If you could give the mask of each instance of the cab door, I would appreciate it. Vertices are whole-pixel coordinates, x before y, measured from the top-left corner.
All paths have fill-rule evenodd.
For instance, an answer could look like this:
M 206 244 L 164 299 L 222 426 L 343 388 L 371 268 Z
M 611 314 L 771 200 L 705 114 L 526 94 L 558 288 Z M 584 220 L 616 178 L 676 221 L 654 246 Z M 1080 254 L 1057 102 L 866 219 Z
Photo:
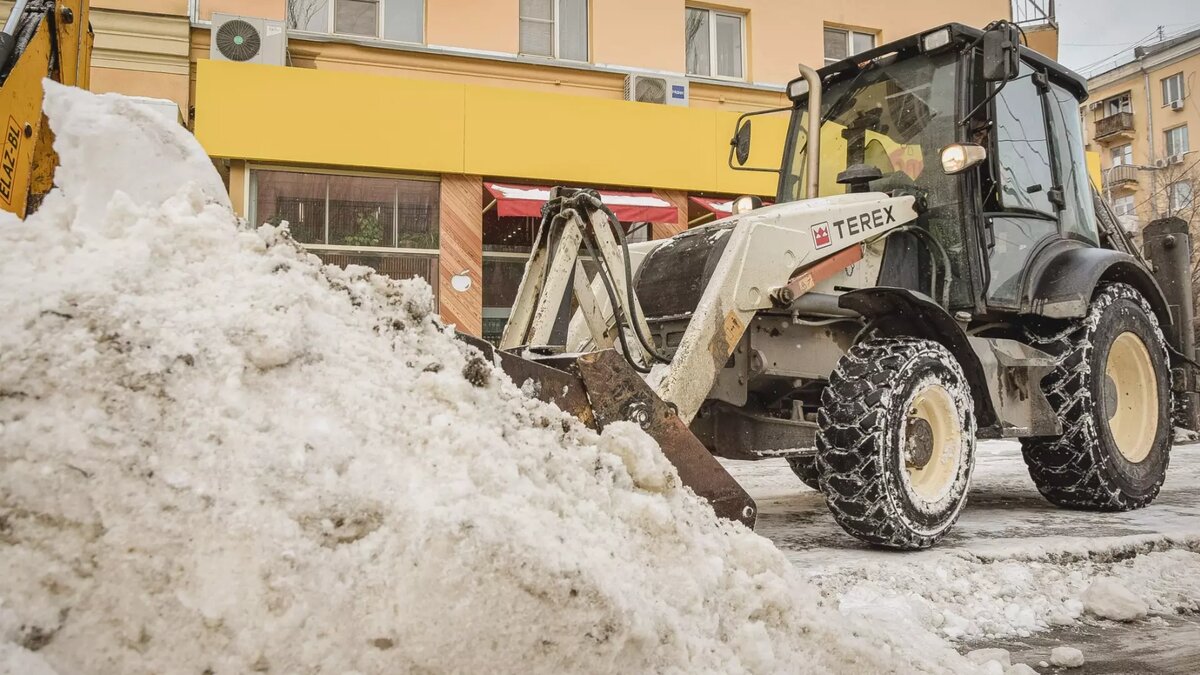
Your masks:
M 1019 77 L 1007 83 L 993 101 L 992 156 L 991 194 L 985 195 L 984 232 L 989 279 L 985 296 L 988 309 L 1016 310 L 1020 308 L 1026 271 L 1029 261 L 1045 246 L 1059 237 L 1059 213 L 1063 203 L 1062 192 L 1056 185 L 1050 128 L 1047 118 L 1044 97 L 1048 90 L 1045 77 L 1024 65 Z

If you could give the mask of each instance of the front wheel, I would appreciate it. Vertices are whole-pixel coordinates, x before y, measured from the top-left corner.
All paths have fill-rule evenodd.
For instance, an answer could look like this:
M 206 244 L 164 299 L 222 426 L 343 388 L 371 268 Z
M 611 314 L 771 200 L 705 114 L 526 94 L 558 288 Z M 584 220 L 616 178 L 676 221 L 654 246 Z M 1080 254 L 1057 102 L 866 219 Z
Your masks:
M 1054 370 L 1042 379 L 1042 388 L 1064 427 L 1061 437 L 1022 439 L 1023 452 L 1031 477 L 1046 500 L 1063 507 L 1110 511 L 1123 511 L 1148 505 L 1157 495 L 1165 479 L 1171 444 L 1171 386 L 1166 344 L 1150 306 L 1136 290 L 1125 284 L 1110 284 L 1097 293 L 1086 318 L 1077 321 L 1033 324 L 1029 329 L 1032 344 L 1058 358 Z
M 870 339 L 854 346 L 840 361 L 822 395 L 819 423 L 817 464 L 821 489 L 837 522 L 852 535 L 873 544 L 896 549 L 918 549 L 932 546 L 948 532 L 965 504 L 974 461 L 976 423 L 971 393 L 960 365 L 945 347 L 929 340 L 906 339 Z

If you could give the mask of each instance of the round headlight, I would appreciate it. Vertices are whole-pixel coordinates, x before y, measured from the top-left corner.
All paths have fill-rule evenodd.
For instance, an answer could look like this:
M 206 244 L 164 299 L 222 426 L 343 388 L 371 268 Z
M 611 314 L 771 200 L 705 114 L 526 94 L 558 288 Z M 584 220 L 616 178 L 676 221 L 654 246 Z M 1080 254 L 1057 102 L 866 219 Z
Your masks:
M 986 159 L 987 154 L 984 147 L 974 144 L 952 144 L 942 149 L 941 160 L 944 172 L 949 175 L 960 173 Z
M 732 214 L 737 215 L 751 211 L 762 206 L 762 201 L 760 197 L 748 195 L 744 195 L 739 197 L 732 202 Z

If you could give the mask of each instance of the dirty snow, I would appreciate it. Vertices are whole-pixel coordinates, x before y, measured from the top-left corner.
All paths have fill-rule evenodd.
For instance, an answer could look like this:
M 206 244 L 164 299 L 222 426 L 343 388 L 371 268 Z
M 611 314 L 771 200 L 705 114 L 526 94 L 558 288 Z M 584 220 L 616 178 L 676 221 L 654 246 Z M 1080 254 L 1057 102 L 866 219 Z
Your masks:
M 900 554 L 871 550 L 852 540 L 835 524 L 819 494 L 802 485 L 782 460 L 726 463 L 760 505 L 758 532 L 773 540 L 828 599 L 848 615 L 914 625 L 963 646 L 994 646 L 997 641 L 1021 638 L 1097 619 L 1085 610 L 1083 594 L 1097 579 L 1110 578 L 1146 603 L 1149 618 L 1200 611 L 1200 505 L 1194 485 L 1200 484 L 1200 446 L 1176 447 L 1164 491 L 1151 507 L 1121 514 L 1056 509 L 1038 494 L 1026 471 L 1017 443 L 1009 441 L 984 441 L 979 446 L 972 488 L 966 507 L 953 532 L 939 546 L 928 551 Z
M 636 427 L 615 424 L 598 435 L 551 407 L 532 400 L 467 350 L 434 318 L 432 290 L 420 280 L 391 281 L 362 268 L 323 268 L 277 228 L 245 228 L 232 216 L 211 166 L 191 137 L 112 96 L 99 97 L 47 84 L 47 105 L 62 160 L 55 191 L 29 220 L 0 219 L 0 486 L 0 661 L 13 673 L 478 672 L 968 672 L 971 666 L 932 633 L 839 616 L 767 540 L 713 516 L 708 506 L 684 489 L 656 446 Z
M 1050 663 L 1053 665 L 1068 668 L 1074 668 L 1082 666 L 1085 661 L 1082 651 L 1077 648 L 1066 646 L 1056 647 L 1051 651 Z

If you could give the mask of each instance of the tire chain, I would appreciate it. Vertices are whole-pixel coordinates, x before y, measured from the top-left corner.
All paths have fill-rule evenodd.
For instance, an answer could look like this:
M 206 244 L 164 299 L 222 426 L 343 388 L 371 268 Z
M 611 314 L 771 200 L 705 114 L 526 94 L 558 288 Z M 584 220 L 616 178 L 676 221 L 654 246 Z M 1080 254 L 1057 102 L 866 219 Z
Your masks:
M 941 346 L 925 340 L 909 339 L 871 339 L 853 346 L 839 362 L 822 394 L 817 441 L 817 466 L 821 490 L 835 519 L 846 530 L 858 538 L 880 546 L 905 549 L 925 548 L 936 542 L 942 535 L 923 535 L 899 527 L 887 504 L 888 496 L 883 484 L 886 479 L 885 468 L 880 466 L 879 443 L 886 442 L 887 435 L 885 410 L 890 403 L 898 370 L 925 351 L 931 352 L 939 359 L 953 359 Z
M 1050 502 L 1065 507 L 1112 511 L 1124 511 L 1142 507 L 1153 501 L 1161 487 L 1166 468 L 1149 494 L 1141 498 L 1127 496 L 1107 473 L 1110 457 L 1101 450 L 1099 431 L 1096 427 L 1095 404 L 1089 385 L 1094 333 L 1105 310 L 1117 300 L 1124 299 L 1138 304 L 1149 318 L 1164 358 L 1169 363 L 1165 343 L 1154 312 L 1142 295 L 1127 284 L 1106 285 L 1097 295 L 1086 318 L 1057 329 L 1038 329 L 1030 326 L 1025 329 L 1030 344 L 1056 358 L 1055 369 L 1042 379 L 1043 391 L 1065 428 L 1058 438 L 1021 439 L 1022 453 L 1030 474 L 1040 493 Z

